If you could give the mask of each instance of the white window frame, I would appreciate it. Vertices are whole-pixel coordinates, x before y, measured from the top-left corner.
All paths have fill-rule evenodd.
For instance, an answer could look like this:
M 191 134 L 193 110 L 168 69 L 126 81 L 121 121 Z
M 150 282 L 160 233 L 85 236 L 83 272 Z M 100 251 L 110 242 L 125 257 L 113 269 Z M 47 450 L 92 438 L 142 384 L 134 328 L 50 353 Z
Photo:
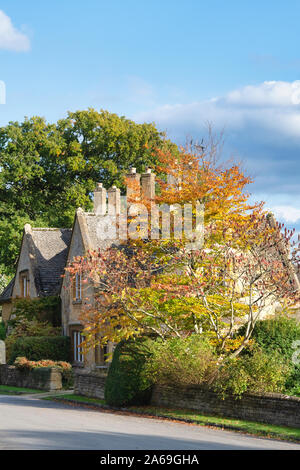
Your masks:
M 82 333 L 79 331 L 73 331 L 73 345 L 74 361 L 79 363 L 83 363 L 84 361 L 83 348 L 78 346 L 83 342 L 84 339 Z
M 21 276 L 21 283 L 22 297 L 25 298 L 29 297 L 30 293 L 30 282 L 29 278 L 28 273 L 22 273 Z

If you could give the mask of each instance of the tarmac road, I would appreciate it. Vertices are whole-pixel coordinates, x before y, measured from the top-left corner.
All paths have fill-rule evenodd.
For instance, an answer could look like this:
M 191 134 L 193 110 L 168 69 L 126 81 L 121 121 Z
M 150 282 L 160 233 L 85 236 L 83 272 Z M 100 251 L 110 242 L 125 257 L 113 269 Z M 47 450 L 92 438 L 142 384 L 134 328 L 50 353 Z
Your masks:
M 42 400 L 35 397 L 0 395 L 0 450 L 128 450 L 140 449 L 146 450 L 220 450 L 263 449 L 267 450 L 284 449 L 293 449 L 300 450 L 300 445 L 296 444 L 267 439 L 257 438 L 233 432 L 211 429 L 206 427 L 190 425 L 134 416 L 127 416 L 115 413 L 96 411 L 64 404 Z

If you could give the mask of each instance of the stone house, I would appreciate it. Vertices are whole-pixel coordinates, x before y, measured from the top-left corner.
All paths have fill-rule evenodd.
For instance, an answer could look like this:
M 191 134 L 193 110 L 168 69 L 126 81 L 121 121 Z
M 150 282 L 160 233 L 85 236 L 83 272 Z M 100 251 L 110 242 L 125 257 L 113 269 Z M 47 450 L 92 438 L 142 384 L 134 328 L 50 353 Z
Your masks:
M 2 317 L 4 322 L 8 321 L 12 312 L 13 300 L 17 298 L 33 298 L 44 297 L 54 295 L 59 295 L 61 286 L 61 278 L 66 264 L 67 252 L 71 237 L 71 229 L 42 228 L 33 228 L 27 223 L 24 228 L 19 257 L 17 263 L 15 276 L 2 293 L 0 297 L 0 303 L 2 306 Z
M 53 295 L 61 295 L 62 333 L 71 338 L 73 365 L 80 368 L 92 369 L 105 368 L 105 355 L 112 350 L 113 344 L 101 348 L 101 344 L 93 350 L 87 351 L 84 355 L 81 347 L 83 326 L 80 320 L 80 314 L 87 303 L 92 303 L 94 298 L 94 287 L 92 281 L 87 284 L 82 284 L 79 274 L 71 285 L 68 273 L 63 277 L 65 267 L 70 264 L 76 257 L 84 255 L 88 251 L 108 248 L 114 241 L 109 234 L 111 218 L 121 213 L 121 202 L 120 189 L 113 187 L 107 190 L 99 183 L 94 192 L 94 207 L 92 212 L 85 212 L 82 208 L 77 209 L 72 229 L 33 228 L 26 223 L 25 227 L 15 277 L 3 292 L 0 298 L 3 320 L 7 321 L 11 315 L 13 299 L 20 297 L 28 297 L 32 298 Z M 140 176 L 133 168 L 131 172 L 127 176 L 127 201 L 132 195 L 132 191 L 141 191 L 142 195 L 149 199 L 155 198 L 155 175 L 149 170 Z
M 93 212 L 86 212 L 79 207 L 76 212 L 66 263 L 68 266 L 76 256 L 81 256 L 88 252 L 107 248 L 116 241 L 112 237 L 110 221 L 120 214 L 121 204 L 120 190 L 114 186 L 107 190 L 99 182 L 94 192 L 94 205 Z M 83 285 L 78 274 L 72 287 L 67 273 L 63 280 L 61 288 L 62 312 L 62 325 L 64 335 L 70 336 L 73 354 L 73 364 L 80 367 L 101 369 L 107 366 L 105 359 L 107 354 L 112 352 L 113 346 L 109 342 L 107 346 L 101 347 L 101 343 L 93 350 L 89 350 L 83 355 L 81 350 L 78 346 L 82 340 L 81 332 L 83 327 L 80 321 L 80 314 L 85 304 L 93 302 L 94 294 L 94 287 L 91 282 Z M 126 175 L 127 181 L 127 201 L 131 196 L 131 191 L 138 187 L 146 197 L 153 198 L 155 193 L 155 175 L 149 170 L 144 174 L 140 175 L 132 168 L 130 173 Z
M 94 285 L 83 286 L 78 275 L 73 286 L 69 286 L 68 274 L 63 277 L 65 267 L 70 264 L 75 257 L 81 256 L 89 250 L 95 250 L 108 247 L 113 241 L 99 232 L 108 204 L 108 216 L 113 216 L 119 213 L 121 205 L 120 189 L 113 187 L 107 191 L 100 182 L 94 192 L 94 212 L 85 212 L 82 208 L 77 209 L 72 229 L 40 228 L 32 228 L 29 224 L 25 224 L 21 247 L 15 275 L 13 279 L 1 294 L 0 299 L 3 319 L 6 323 L 12 313 L 14 299 L 23 297 L 34 298 L 60 294 L 62 308 L 61 312 L 63 334 L 71 338 L 73 365 L 79 367 L 97 367 L 101 368 L 105 367 L 105 354 L 111 351 L 113 345 L 109 344 L 103 348 L 99 347 L 84 354 L 79 346 L 82 341 L 82 331 L 83 327 L 80 321 L 80 314 L 87 298 L 92 302 Z M 134 168 L 126 177 L 139 186 L 140 182 L 144 194 L 148 197 L 154 197 L 155 181 L 154 174 L 149 171 L 142 175 L 137 174 Z M 130 197 L 130 189 L 128 185 L 126 197 Z

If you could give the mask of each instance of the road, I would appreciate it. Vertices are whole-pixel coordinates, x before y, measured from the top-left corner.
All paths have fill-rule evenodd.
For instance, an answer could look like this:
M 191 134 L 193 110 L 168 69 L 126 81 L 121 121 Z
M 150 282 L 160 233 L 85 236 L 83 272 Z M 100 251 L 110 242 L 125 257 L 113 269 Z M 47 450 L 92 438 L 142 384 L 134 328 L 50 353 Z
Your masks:
M 31 397 L 0 395 L 0 450 L 38 450 L 42 449 L 73 450 L 132 450 L 136 449 L 149 450 L 211 450 L 270 449 L 295 449 L 300 450 L 300 445 L 273 440 L 256 438 L 237 433 L 184 424 L 165 421 L 98 411 L 43 400 Z

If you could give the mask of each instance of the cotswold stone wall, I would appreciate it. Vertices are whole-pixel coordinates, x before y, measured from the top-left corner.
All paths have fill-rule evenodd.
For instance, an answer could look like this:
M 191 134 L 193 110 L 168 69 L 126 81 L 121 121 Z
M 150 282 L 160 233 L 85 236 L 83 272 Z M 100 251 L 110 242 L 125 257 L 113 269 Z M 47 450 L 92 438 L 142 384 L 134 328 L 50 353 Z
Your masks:
M 75 371 L 74 393 L 77 394 L 89 397 L 93 397 L 101 399 L 104 399 L 105 382 L 107 375 L 107 370 L 97 372 Z
M 44 390 L 48 391 L 51 390 L 58 390 L 62 389 L 62 376 L 61 372 L 56 369 L 52 368 L 39 368 L 28 371 L 19 369 L 14 366 L 6 365 L 0 365 L 0 384 L 4 385 L 28 388 Z
M 229 397 L 223 400 L 218 397 L 216 393 L 201 388 L 196 386 L 184 387 L 173 387 L 156 385 L 153 390 L 151 404 L 156 406 L 182 408 L 195 410 L 207 415 L 218 416 L 253 421 L 270 424 L 287 426 L 300 428 L 300 398 L 294 397 L 289 397 L 277 394 L 268 394 L 263 396 L 257 395 L 247 395 L 240 399 Z

